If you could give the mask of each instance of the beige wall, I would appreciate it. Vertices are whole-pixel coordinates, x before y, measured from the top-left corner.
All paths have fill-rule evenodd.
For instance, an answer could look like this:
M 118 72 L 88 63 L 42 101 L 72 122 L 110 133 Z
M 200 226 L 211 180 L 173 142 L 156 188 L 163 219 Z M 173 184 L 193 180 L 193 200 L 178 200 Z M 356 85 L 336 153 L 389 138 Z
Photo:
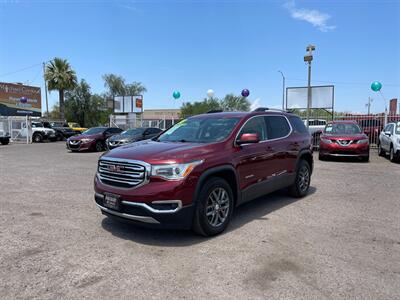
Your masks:
M 180 109 L 145 109 L 143 113 L 143 119 L 173 119 L 179 119 L 181 114 Z

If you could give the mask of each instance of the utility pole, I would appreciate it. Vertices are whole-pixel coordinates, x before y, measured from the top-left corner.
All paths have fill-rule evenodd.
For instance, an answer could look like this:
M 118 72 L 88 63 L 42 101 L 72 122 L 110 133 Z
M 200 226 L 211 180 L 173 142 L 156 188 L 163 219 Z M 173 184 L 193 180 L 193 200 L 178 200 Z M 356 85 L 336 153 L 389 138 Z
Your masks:
M 370 97 L 368 97 L 368 104 L 367 102 L 366 106 L 368 109 L 368 115 L 370 115 L 371 102 L 373 102 L 373 99 Z
M 311 86 L 311 63 L 313 59 L 313 51 L 315 51 L 315 46 L 310 44 L 306 47 L 306 51 L 309 53 L 304 56 L 304 61 L 308 63 L 308 80 L 307 99 L 307 110 L 306 114 L 307 120 L 307 129 L 309 129 L 310 107 L 311 108 L 312 103 Z
M 48 99 L 47 82 L 45 76 L 45 67 L 46 65 L 44 61 L 43 64 L 43 74 L 45 90 L 46 107 L 46 115 L 48 119 L 49 117 L 48 100 Z
M 279 70 L 278 72 L 282 75 L 283 82 L 282 95 L 282 110 L 286 109 L 285 108 L 285 77 L 282 71 Z

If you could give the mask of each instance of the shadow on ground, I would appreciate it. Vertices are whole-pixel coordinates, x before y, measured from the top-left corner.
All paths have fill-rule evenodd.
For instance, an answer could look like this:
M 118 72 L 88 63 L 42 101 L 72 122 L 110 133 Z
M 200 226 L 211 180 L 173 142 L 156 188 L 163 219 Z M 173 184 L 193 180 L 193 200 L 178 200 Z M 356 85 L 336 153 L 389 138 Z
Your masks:
M 105 217 L 101 223 L 102 227 L 117 237 L 139 243 L 156 246 L 171 247 L 183 247 L 203 242 L 209 239 L 195 234 L 191 231 L 177 230 L 168 230 L 144 228 L 134 224 L 121 220 Z M 233 218 L 225 234 L 235 230 L 254 220 L 261 220 L 268 221 L 268 215 L 276 210 L 306 198 L 297 198 L 289 197 L 286 190 L 281 190 L 257 199 L 240 206 L 234 211 Z M 316 187 L 310 187 L 309 194 L 310 195 L 316 192 Z

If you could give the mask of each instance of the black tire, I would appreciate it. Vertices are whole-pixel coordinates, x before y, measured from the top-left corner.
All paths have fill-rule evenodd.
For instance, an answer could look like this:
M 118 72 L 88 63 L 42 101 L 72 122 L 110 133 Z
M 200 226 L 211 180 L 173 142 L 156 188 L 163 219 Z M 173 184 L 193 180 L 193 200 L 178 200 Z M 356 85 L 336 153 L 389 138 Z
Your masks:
M 234 203 L 232 190 L 229 184 L 224 179 L 217 177 L 213 177 L 206 181 L 202 187 L 198 196 L 197 197 L 197 204 L 193 222 L 192 230 L 198 234 L 205 236 L 213 236 L 221 233 L 225 230 L 229 223 L 232 215 Z M 211 199 L 217 199 L 222 198 L 218 201 L 214 201 Z M 225 192 L 224 196 L 219 196 L 224 192 Z M 224 209 L 222 205 L 225 205 Z
M 103 148 L 103 143 L 101 141 L 97 141 L 95 145 L 95 149 L 98 153 L 99 152 L 103 151 L 104 147 Z
M 62 134 L 58 134 L 56 137 L 56 140 L 59 141 L 63 141 L 64 140 L 64 136 Z
M 318 158 L 321 162 L 322 161 L 326 160 L 326 158 L 323 154 L 322 156 L 319 152 Z
M 39 133 L 34 133 L 32 137 L 32 142 L 39 143 L 43 141 L 43 135 Z
M 369 162 L 370 157 L 368 156 L 370 155 L 361 157 L 361 161 L 364 162 Z
M 309 165 L 307 161 L 303 160 L 300 160 L 297 169 L 296 174 L 295 181 L 292 186 L 289 187 L 289 195 L 290 195 L 297 198 L 304 197 L 308 192 L 311 180 L 311 170 Z
M 9 143 L 9 139 L 4 139 L 6 140 L 1 140 L 1 144 L 4 145 L 10 144 Z
M 397 161 L 397 157 L 395 153 L 394 154 L 394 149 L 393 145 L 391 145 L 390 150 L 389 158 L 391 162 L 395 162 Z
M 378 155 L 382 157 L 383 155 L 384 157 L 386 153 L 384 153 L 386 152 L 382 149 L 381 144 L 380 142 L 378 145 Z

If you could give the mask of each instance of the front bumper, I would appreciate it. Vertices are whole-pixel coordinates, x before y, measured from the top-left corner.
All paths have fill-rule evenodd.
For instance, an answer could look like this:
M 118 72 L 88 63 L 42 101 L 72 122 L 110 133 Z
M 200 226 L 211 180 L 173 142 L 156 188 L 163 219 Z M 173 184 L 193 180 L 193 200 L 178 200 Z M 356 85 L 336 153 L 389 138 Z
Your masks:
M 194 212 L 194 206 L 193 204 L 183 207 L 179 205 L 173 209 L 167 210 L 161 210 L 150 206 L 144 203 L 128 201 L 121 199 L 119 211 L 104 207 L 103 201 L 104 199 L 104 194 L 95 192 L 95 201 L 101 212 L 107 216 L 125 220 L 137 224 L 148 227 L 172 229 L 191 229 Z
M 66 145 L 67 149 L 71 151 L 84 151 L 91 150 L 94 148 L 95 142 L 93 141 L 85 143 L 81 142 L 83 141 L 78 141 L 80 142 L 76 144 L 72 144 L 70 143 L 72 142 L 67 140 Z
M 319 149 L 320 155 L 326 156 L 349 157 L 365 157 L 369 156 L 369 145 L 368 143 L 362 144 L 352 144 L 348 146 L 342 146 L 336 143 L 328 144 L 327 144 L 323 142 L 320 143 L 320 147 Z

